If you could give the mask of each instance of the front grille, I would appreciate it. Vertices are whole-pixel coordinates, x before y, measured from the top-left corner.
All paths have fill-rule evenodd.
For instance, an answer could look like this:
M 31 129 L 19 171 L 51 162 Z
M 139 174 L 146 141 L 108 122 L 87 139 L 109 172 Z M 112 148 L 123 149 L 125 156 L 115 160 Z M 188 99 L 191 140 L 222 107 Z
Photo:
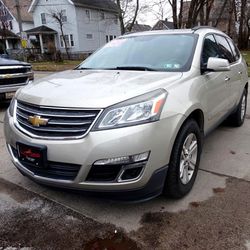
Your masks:
M 59 139 L 76 138 L 82 137 L 87 134 L 88 131 L 100 112 L 100 110 L 94 110 L 72 109 L 67 109 L 51 107 L 47 107 L 39 106 L 18 101 L 16 111 L 16 120 L 21 129 L 25 132 L 28 132 L 29 135 L 45 139 L 46 138 L 50 139 L 51 138 Z M 29 117 L 34 117 L 39 116 L 45 119 L 49 119 L 47 125 L 35 126 L 31 125 L 28 121 Z
M 26 83 L 28 79 L 28 77 L 19 77 L 17 78 L 8 78 L 0 79 L 0 85 L 8 85 L 21 84 Z
M 33 173 L 38 176 L 54 179 L 67 180 L 74 180 L 76 177 L 81 167 L 81 165 L 73 164 L 63 163 L 48 161 L 47 167 L 45 168 L 38 168 L 32 165 L 25 162 L 20 161 L 25 168 L 26 168 Z M 12 147 L 12 151 L 15 157 L 18 158 L 18 153 L 16 149 Z
M 0 75 L 9 74 L 16 74 L 23 73 L 27 73 L 31 71 L 31 67 L 22 67 L 18 68 L 20 67 L 16 68 L 15 67 L 5 68 L 1 68 L 0 66 Z

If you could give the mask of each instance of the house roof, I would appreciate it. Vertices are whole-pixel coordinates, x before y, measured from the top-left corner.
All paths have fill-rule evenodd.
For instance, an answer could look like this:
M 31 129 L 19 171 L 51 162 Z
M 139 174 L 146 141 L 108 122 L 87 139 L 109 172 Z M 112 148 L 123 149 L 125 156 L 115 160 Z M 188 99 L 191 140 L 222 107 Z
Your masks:
M 24 22 L 33 22 L 33 18 L 31 13 L 28 12 L 28 10 L 32 1 L 33 0 L 22 0 L 18 2 L 20 3 L 20 8 L 21 20 Z M 11 13 L 15 18 L 16 19 L 18 19 L 16 5 L 15 0 L 1 0 Z
M 174 29 L 174 25 L 173 22 L 171 22 L 166 19 L 167 20 L 160 20 L 153 26 L 152 30 L 159 30 L 170 29 Z
M 136 23 L 135 23 L 131 31 L 132 32 L 140 32 L 145 31 L 149 31 L 153 28 L 149 25 Z M 129 24 L 128 25 L 129 27 Z
M 33 28 L 29 30 L 26 30 L 25 32 L 30 35 L 41 34 L 55 34 L 58 32 L 44 25 L 41 26 L 40 26 Z
M 111 0 L 70 0 L 77 6 L 79 6 L 91 8 L 103 10 L 114 12 L 118 12 L 118 8 L 116 4 L 116 3 Z
M 0 29 L 0 38 L 3 39 L 5 38 L 10 39 L 20 39 L 20 37 L 9 30 L 7 29 Z
M 118 8 L 116 4 L 113 0 L 68 0 L 69 3 L 79 7 L 83 7 L 91 9 L 96 9 L 105 11 L 118 13 Z M 28 11 L 31 12 L 33 11 L 38 1 L 39 0 L 33 0 Z

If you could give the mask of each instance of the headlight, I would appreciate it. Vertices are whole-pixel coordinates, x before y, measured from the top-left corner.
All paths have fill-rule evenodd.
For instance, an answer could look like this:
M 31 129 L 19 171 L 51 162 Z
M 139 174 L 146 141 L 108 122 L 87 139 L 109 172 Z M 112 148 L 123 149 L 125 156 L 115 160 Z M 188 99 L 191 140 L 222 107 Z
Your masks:
M 167 91 L 160 89 L 131 99 L 108 108 L 105 110 L 98 120 L 96 126 L 95 124 L 94 130 L 99 130 L 130 126 L 135 125 L 151 122 L 159 120 L 161 113 L 163 107 L 165 103 L 167 95 Z
M 8 111 L 9 109 L 9 114 L 10 114 L 12 118 L 14 114 L 14 112 L 16 100 L 14 97 L 12 98 Z

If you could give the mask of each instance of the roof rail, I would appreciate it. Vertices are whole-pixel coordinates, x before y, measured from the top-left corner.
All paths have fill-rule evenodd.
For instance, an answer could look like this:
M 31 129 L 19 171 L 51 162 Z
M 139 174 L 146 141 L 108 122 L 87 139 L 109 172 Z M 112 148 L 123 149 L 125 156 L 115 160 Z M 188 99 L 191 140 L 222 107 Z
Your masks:
M 190 29 L 194 31 L 194 32 L 200 29 L 204 29 L 207 28 L 217 30 L 219 31 L 220 30 L 214 27 L 208 26 L 196 26 Z

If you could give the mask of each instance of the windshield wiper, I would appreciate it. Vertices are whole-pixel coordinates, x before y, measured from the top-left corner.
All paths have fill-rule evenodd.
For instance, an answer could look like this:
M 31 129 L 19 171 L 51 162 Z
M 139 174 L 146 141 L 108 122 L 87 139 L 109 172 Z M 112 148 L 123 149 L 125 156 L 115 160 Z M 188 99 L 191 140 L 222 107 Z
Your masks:
M 127 70 L 144 71 L 156 71 L 158 70 L 149 67 L 139 66 L 117 66 L 119 67 L 109 68 L 89 68 L 79 67 L 74 70 Z
M 119 66 L 113 69 L 120 70 L 132 70 L 147 71 L 156 71 L 158 70 L 149 67 L 141 66 Z

